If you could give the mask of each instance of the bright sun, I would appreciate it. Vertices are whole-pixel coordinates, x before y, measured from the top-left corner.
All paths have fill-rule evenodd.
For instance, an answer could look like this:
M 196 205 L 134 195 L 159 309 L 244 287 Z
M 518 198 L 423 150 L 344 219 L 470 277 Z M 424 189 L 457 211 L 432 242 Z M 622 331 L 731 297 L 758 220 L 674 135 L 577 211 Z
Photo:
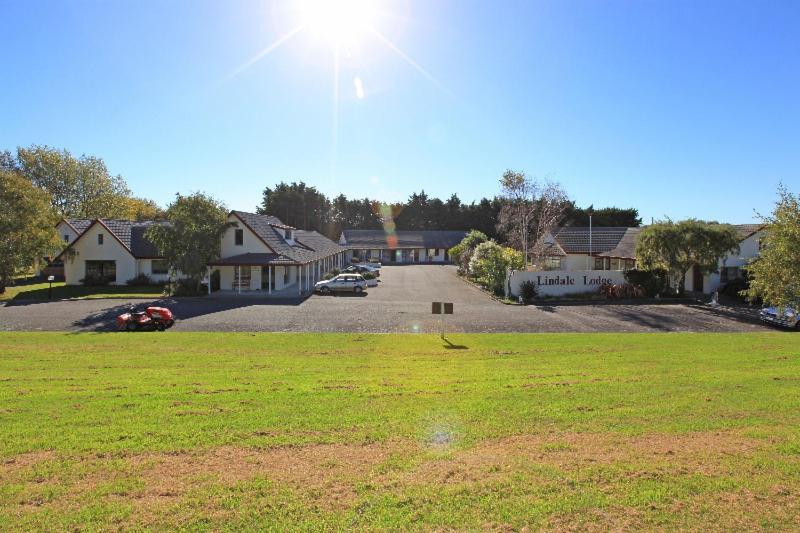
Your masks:
M 300 0 L 300 5 L 303 25 L 309 30 L 311 34 L 332 44 L 339 45 L 348 44 L 353 45 L 360 41 L 362 36 L 368 32 L 374 22 L 375 16 L 374 1 L 364 0 Z

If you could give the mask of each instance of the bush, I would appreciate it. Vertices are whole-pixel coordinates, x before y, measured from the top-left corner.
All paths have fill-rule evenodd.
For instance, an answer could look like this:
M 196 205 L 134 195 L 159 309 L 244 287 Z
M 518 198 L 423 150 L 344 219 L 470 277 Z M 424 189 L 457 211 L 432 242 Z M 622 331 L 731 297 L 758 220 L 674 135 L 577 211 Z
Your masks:
M 362 276 L 365 280 L 369 280 L 376 279 L 377 276 L 374 273 L 370 272 L 365 272 L 367 273 L 363 273 Z
M 750 286 L 750 282 L 749 278 L 745 276 L 746 277 L 736 278 L 728 282 L 719 289 L 719 293 L 738 300 L 740 301 L 758 304 L 762 303 L 760 299 L 754 300 L 749 300 L 744 292 L 749 290 Z
M 636 284 L 629 283 L 621 284 L 604 283 L 599 289 L 600 293 L 608 299 L 624 299 L 641 298 L 647 295 L 643 286 Z
M 85 286 L 107 286 L 115 279 L 108 276 L 88 275 L 79 281 Z
M 148 275 L 142 273 L 133 278 L 130 279 L 125 283 L 130 286 L 147 286 L 153 283 L 151 279 Z
M 203 285 L 199 285 L 196 280 L 186 279 L 181 279 L 169 284 L 170 294 L 174 296 L 200 296 L 204 294 Z
M 503 294 L 508 269 L 521 262 L 521 255 L 516 251 L 502 246 L 493 241 L 488 241 L 478 245 L 475 249 L 469 264 L 469 276 L 497 295 Z
M 526 280 L 521 283 L 519 289 L 520 293 L 519 295 L 522 299 L 523 303 L 527 304 L 532 302 L 535 298 L 537 294 L 537 287 L 535 283 L 530 280 Z
M 214 270 L 211 275 L 210 279 L 211 287 L 212 292 L 219 291 L 221 287 L 221 275 L 219 270 Z
M 662 269 L 645 270 L 631 269 L 624 272 L 625 279 L 628 284 L 641 286 L 644 292 L 647 297 L 654 297 L 658 295 L 666 295 L 670 293 L 669 288 L 669 276 L 667 271 Z

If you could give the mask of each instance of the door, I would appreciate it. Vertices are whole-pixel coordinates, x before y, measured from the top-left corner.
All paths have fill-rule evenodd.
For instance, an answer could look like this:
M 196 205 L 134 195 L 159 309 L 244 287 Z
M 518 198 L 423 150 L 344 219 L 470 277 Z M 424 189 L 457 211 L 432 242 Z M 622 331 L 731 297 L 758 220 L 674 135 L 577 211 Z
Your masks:
M 390 253 L 390 261 L 392 262 L 396 262 L 397 260 L 397 250 L 391 250 Z
M 236 290 L 250 290 L 251 270 L 251 266 L 234 266 L 234 273 L 233 288 Z
M 693 268 L 693 291 L 699 292 L 703 292 L 703 276 L 699 268 L 698 268 L 696 264 Z

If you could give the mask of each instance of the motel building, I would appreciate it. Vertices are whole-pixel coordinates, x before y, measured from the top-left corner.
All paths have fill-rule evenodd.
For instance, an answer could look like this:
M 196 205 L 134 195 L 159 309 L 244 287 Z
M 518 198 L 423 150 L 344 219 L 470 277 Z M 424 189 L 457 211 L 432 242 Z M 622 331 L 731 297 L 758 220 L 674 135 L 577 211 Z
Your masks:
M 346 262 L 379 262 L 383 264 L 430 263 L 444 263 L 449 262 L 448 250 L 459 243 L 466 235 L 467 231 L 448 231 L 430 230 L 408 231 L 360 230 L 343 230 L 338 243 L 346 250 L 345 254 Z
M 512 272 L 506 285 L 507 296 L 518 295 L 520 283 L 532 280 L 537 286 L 538 294 L 548 296 L 560 296 L 594 292 L 604 283 L 625 284 L 624 271 L 636 267 L 635 247 L 641 228 L 611 227 L 563 227 L 547 232 L 534 246 L 529 261 L 534 265 L 526 272 Z M 734 225 L 741 238 L 739 249 L 728 254 L 719 261 L 718 272 L 703 276 L 695 267 L 686 273 L 686 290 L 700 293 L 711 294 L 730 281 L 744 275 L 743 267 L 758 254 L 763 231 L 758 224 Z
M 298 230 L 284 224 L 275 217 L 233 210 L 227 218 L 231 225 L 221 239 L 221 257 L 209 264 L 209 275 L 218 272 L 220 283 L 220 294 L 256 294 L 264 296 L 296 296 L 312 292 L 314 283 L 331 270 L 345 267 L 345 249 L 317 232 Z M 65 281 L 69 285 L 83 284 L 86 279 L 96 278 L 112 285 L 123 285 L 139 275 L 145 275 L 155 282 L 168 282 L 171 277 L 166 264 L 156 248 L 146 237 L 145 232 L 150 225 L 164 222 L 99 219 L 64 219 L 56 226 L 66 246 L 55 260 L 63 263 Z
M 159 222 L 104 219 L 64 219 L 57 224 L 56 228 L 67 246 L 56 258 L 55 263 L 63 263 L 63 273 L 67 285 L 80 285 L 88 278 L 114 285 L 124 285 L 129 280 L 141 275 L 147 275 L 152 281 L 163 282 L 170 280 L 167 266 L 157 249 L 144 235 L 148 227 Z
M 210 263 L 210 270 L 220 272 L 220 293 L 249 293 L 271 296 L 297 296 L 313 291 L 314 284 L 334 268 L 341 269 L 346 266 L 345 249 L 317 232 L 301 230 L 285 225 L 276 217 L 236 211 L 232 211 L 227 218 L 231 225 L 221 239 L 221 258 Z

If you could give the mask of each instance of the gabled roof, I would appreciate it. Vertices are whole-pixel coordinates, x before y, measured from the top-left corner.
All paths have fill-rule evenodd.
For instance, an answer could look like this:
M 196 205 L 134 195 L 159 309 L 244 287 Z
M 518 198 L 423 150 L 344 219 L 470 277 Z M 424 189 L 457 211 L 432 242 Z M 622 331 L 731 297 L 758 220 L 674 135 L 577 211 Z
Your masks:
M 295 263 L 302 264 L 335 254 L 345 249 L 318 233 L 314 231 L 297 230 L 290 226 L 286 225 L 275 216 L 255 214 L 241 211 L 232 211 L 231 215 L 235 216 L 269 248 L 277 257 L 281 257 L 283 262 L 289 261 Z M 294 244 L 287 242 L 283 234 L 283 229 L 292 229 L 294 234 Z
M 63 222 L 70 226 L 78 235 L 82 234 L 94 221 L 94 219 L 69 218 L 62 218 L 58 223 Z
M 165 222 L 119 220 L 113 219 L 95 219 L 84 228 L 79 235 L 59 256 L 60 257 L 69 249 L 73 247 L 86 234 L 88 229 L 96 224 L 103 226 L 110 234 L 114 238 L 135 258 L 161 258 L 161 255 L 153 243 L 146 238 L 145 233 L 146 229 L 154 224 L 162 224 Z
M 635 248 L 636 240 L 641 228 L 616 227 L 592 227 L 591 232 L 591 255 L 626 258 L 635 258 Z M 569 226 L 554 229 L 550 232 L 554 239 L 554 243 L 539 243 L 537 253 L 542 255 L 561 256 L 569 254 L 588 254 L 590 250 L 590 228 Z
M 349 249 L 372 248 L 387 248 L 391 249 L 400 248 L 442 248 L 449 249 L 463 240 L 467 232 L 459 230 L 421 230 L 417 231 L 405 230 L 388 233 L 383 230 L 357 230 L 352 229 L 343 231 L 345 247 Z
M 739 224 L 733 226 L 739 234 L 741 240 L 744 240 L 761 230 L 764 226 L 761 224 Z

